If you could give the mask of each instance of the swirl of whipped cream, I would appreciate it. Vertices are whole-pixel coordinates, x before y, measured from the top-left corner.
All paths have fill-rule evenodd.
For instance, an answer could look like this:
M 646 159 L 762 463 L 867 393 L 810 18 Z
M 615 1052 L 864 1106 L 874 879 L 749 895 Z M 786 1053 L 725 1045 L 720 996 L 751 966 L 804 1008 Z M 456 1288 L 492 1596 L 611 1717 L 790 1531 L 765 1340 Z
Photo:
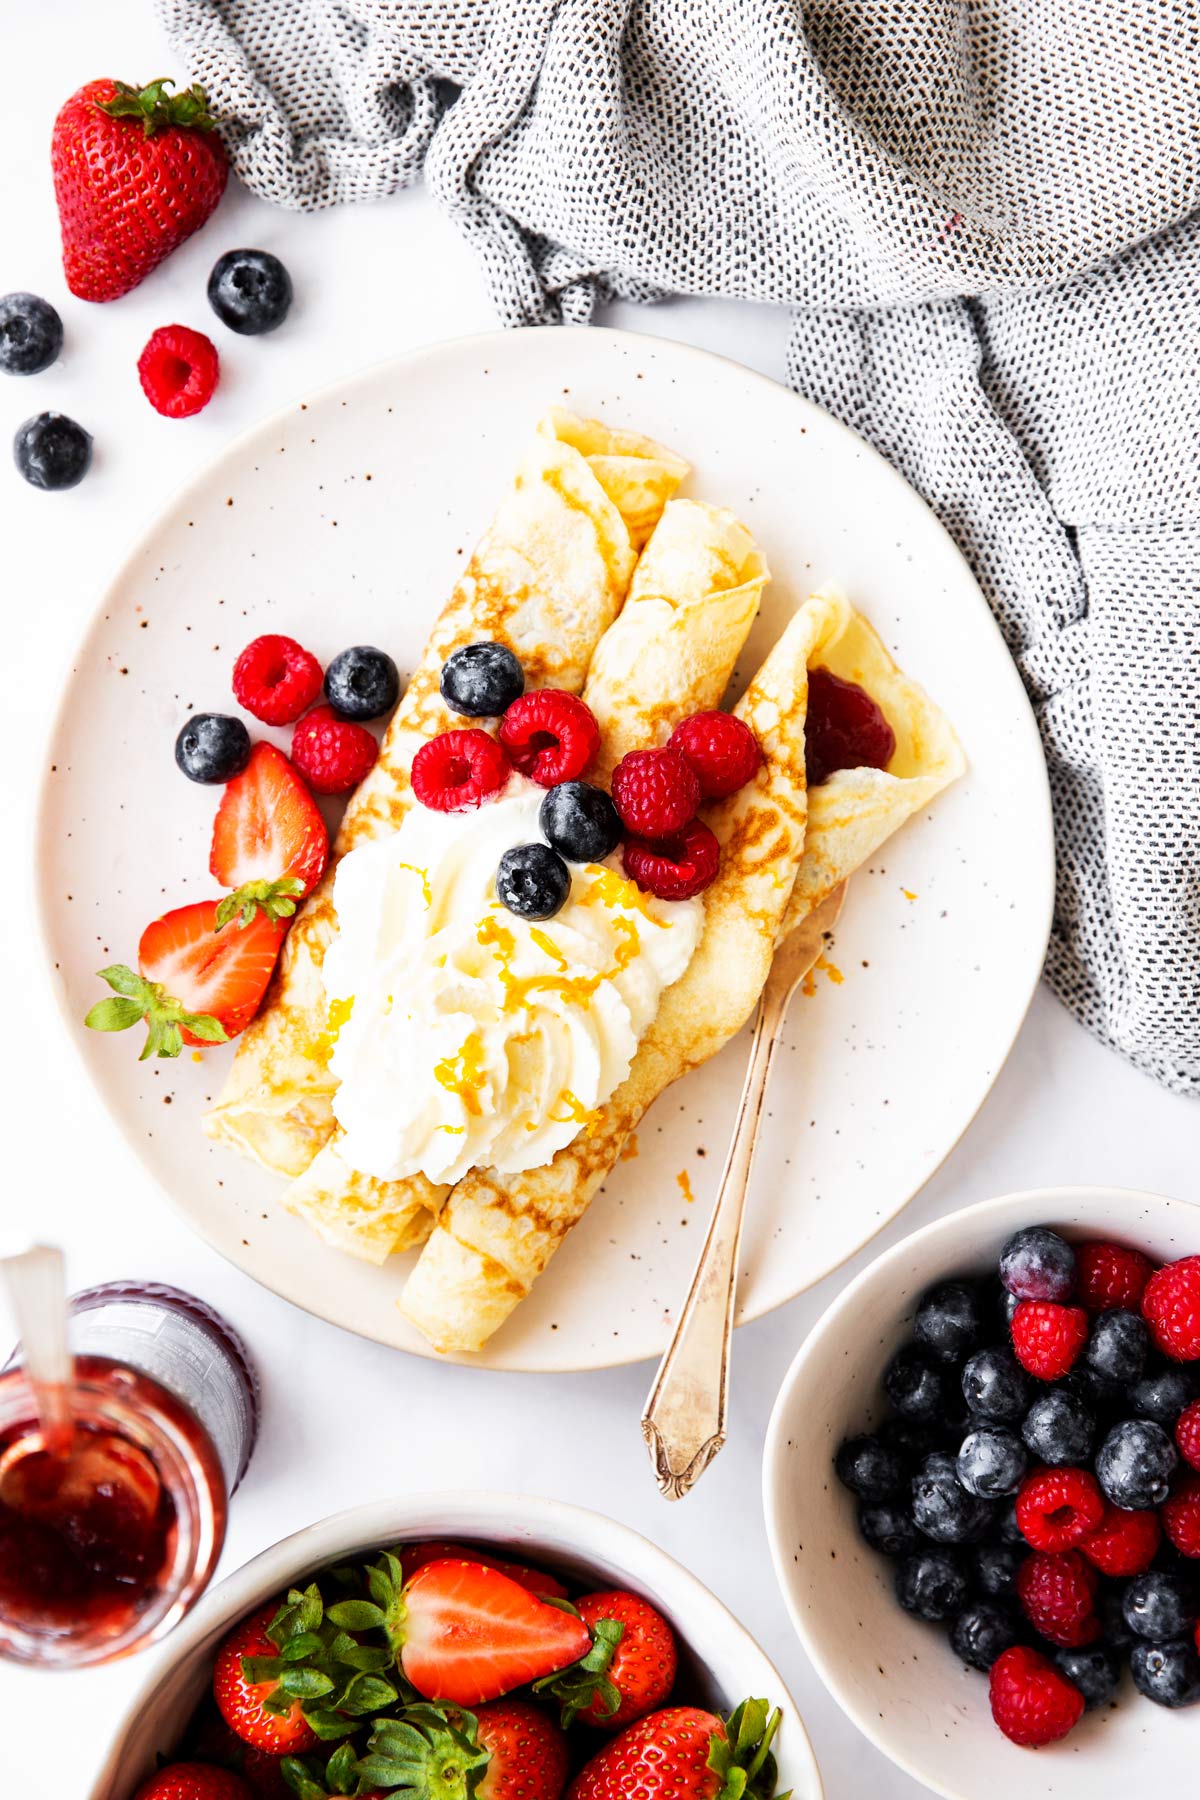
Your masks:
M 666 903 L 643 893 L 620 872 L 615 855 L 607 864 L 571 864 L 571 893 L 557 916 L 539 923 L 513 915 L 496 899 L 495 873 L 505 849 L 543 839 L 538 816 L 545 791 L 515 776 L 502 796 L 470 812 L 443 814 L 414 805 L 395 833 L 354 849 L 339 864 L 333 892 L 339 931 L 323 963 L 333 1043 L 330 1067 L 339 1084 L 333 1099 L 343 1160 L 364 1174 L 391 1181 L 421 1172 L 438 1183 L 454 1183 L 474 1166 L 515 1173 L 546 1163 L 582 1130 L 622 1081 L 665 989 L 684 973 L 699 941 L 704 913 L 700 899 Z

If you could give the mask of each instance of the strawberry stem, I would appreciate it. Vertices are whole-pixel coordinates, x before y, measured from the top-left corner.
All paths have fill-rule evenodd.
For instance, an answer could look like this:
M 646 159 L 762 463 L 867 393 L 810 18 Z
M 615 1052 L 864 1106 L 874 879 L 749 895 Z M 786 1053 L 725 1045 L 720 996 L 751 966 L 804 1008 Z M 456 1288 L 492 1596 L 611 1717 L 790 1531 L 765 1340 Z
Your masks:
M 145 137 L 152 137 L 158 130 L 168 127 L 179 127 L 210 131 L 215 129 L 218 121 L 209 111 L 207 97 L 199 83 L 173 95 L 165 91 L 176 84 L 171 78 L 158 78 L 140 89 L 120 81 L 114 81 L 115 94 L 111 100 L 95 102 L 99 109 L 111 118 L 141 120 Z
M 250 925 L 259 909 L 269 919 L 274 921 L 294 915 L 298 898 L 304 895 L 304 884 L 295 877 L 285 876 L 271 881 L 260 879 L 246 883 L 221 901 L 216 912 L 214 930 L 219 932 L 237 916 L 240 929 Z

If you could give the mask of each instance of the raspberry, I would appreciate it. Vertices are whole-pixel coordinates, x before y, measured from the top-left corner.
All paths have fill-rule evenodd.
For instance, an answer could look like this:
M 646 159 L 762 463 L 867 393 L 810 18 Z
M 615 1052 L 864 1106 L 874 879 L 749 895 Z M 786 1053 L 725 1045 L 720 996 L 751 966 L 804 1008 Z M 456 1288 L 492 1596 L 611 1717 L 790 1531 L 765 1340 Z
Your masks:
M 1090 1242 L 1076 1248 L 1076 1282 L 1078 1303 L 1090 1311 L 1097 1312 L 1115 1309 L 1137 1309 L 1153 1266 L 1139 1251 L 1109 1242 Z
M 1025 1615 L 1044 1638 L 1061 1647 L 1076 1648 L 1093 1641 L 1100 1633 L 1100 1622 L 1094 1610 L 1100 1582 L 1096 1571 L 1076 1549 L 1057 1554 L 1034 1551 L 1017 1570 L 1015 1581 L 1017 1595 Z
M 256 638 L 241 652 L 234 665 L 232 684 L 236 699 L 254 717 L 271 726 L 293 723 L 313 704 L 322 689 L 322 671 L 317 659 L 294 639 L 281 635 L 267 634 Z
M 666 839 L 651 843 L 636 837 L 627 840 L 623 850 L 623 870 L 641 888 L 664 900 L 683 900 L 698 894 L 710 885 L 717 873 L 720 859 L 719 843 L 712 831 L 699 820 L 693 820 L 679 832 Z
M 154 409 L 170 419 L 193 416 L 206 406 L 218 384 L 219 360 L 216 348 L 204 334 L 177 324 L 160 328 L 153 333 L 142 352 L 137 365 L 142 388 Z
M 443 733 L 422 745 L 414 757 L 411 775 L 413 790 L 418 800 L 429 809 L 445 812 L 460 811 L 477 808 L 485 798 L 504 787 L 511 771 L 502 749 L 489 734 L 477 727 Z
M 1200 1256 L 1193 1255 L 1159 1269 L 1149 1279 L 1142 1297 L 1142 1311 L 1157 1347 L 1174 1360 L 1188 1362 L 1200 1359 Z
M 722 798 L 732 794 L 752 779 L 762 760 L 758 743 L 752 731 L 742 720 L 731 714 L 716 710 L 693 714 L 676 727 L 669 740 L 669 746 L 684 755 L 698 775 L 704 799 Z
M 1041 1301 L 1022 1301 L 1013 1315 L 1011 1330 L 1014 1351 L 1020 1363 L 1030 1374 L 1047 1381 L 1056 1380 L 1069 1372 L 1087 1341 L 1089 1320 L 1082 1308 Z
M 1082 1693 L 1035 1650 L 1016 1645 L 1001 1654 L 990 1672 L 990 1701 L 993 1718 L 1001 1732 L 1013 1742 L 1024 1747 L 1037 1747 L 1063 1738 L 1077 1724 L 1085 1709 Z
M 1105 1510 L 1104 1498 L 1093 1475 L 1084 1469 L 1064 1467 L 1040 1469 L 1028 1476 L 1019 1489 L 1016 1501 L 1016 1519 L 1023 1536 L 1034 1549 L 1053 1552 L 1065 1550 L 1078 1543 L 1103 1522 Z
M 513 767 L 545 789 L 581 777 L 594 759 L 599 747 L 599 730 L 591 711 L 580 698 L 558 689 L 546 688 L 522 694 L 507 708 L 500 725 L 499 740 Z
M 328 705 L 322 705 L 311 711 L 295 728 L 291 744 L 291 760 L 314 792 L 329 795 L 343 793 L 356 786 L 372 768 L 378 755 L 377 741 L 364 727 L 339 719 Z
M 638 837 L 654 839 L 669 837 L 678 832 L 694 818 L 701 799 L 700 779 L 690 762 L 674 747 L 631 751 L 621 759 L 613 773 L 611 791 L 618 814 L 627 830 Z
M 1183 1556 L 1193 1559 L 1200 1558 L 1200 1476 L 1189 1473 L 1184 1474 L 1172 1495 L 1161 1507 L 1160 1514 L 1163 1528 L 1169 1541 Z
M 1185 1408 L 1176 1422 L 1174 1430 L 1175 1440 L 1184 1459 L 1191 1467 L 1200 1470 L 1200 1400 L 1195 1400 Z
M 1106 1502 L 1101 1523 L 1079 1541 L 1079 1549 L 1102 1574 L 1112 1577 L 1126 1577 L 1141 1573 L 1150 1567 L 1161 1541 L 1161 1531 L 1157 1514 L 1152 1510 L 1125 1511 Z

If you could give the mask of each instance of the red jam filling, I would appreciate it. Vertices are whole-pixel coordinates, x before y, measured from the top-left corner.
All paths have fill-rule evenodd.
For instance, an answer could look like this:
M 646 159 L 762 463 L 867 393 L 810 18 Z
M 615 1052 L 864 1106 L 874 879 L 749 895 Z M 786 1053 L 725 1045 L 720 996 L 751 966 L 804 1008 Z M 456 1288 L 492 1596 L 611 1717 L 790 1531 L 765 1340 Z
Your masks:
M 819 786 L 838 770 L 859 767 L 886 768 L 896 750 L 895 734 L 877 702 L 860 685 L 840 678 L 821 666 L 810 670 L 806 728 L 806 765 L 808 787 Z

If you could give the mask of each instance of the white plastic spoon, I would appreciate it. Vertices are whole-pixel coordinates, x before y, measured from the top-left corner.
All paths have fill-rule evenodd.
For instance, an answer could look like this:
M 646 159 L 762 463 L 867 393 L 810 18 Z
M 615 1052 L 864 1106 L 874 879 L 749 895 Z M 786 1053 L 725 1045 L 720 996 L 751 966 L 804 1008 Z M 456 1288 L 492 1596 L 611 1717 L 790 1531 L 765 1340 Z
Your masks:
M 69 1398 L 74 1364 L 67 1340 L 67 1310 L 64 1261 L 60 1249 L 37 1245 L 0 1257 L 0 1269 L 15 1316 L 26 1376 L 32 1389 L 40 1434 L 40 1448 L 55 1456 L 65 1456 L 70 1449 L 74 1432 Z M 23 1447 L 15 1444 L 0 1464 L 0 1491 L 14 1452 Z

